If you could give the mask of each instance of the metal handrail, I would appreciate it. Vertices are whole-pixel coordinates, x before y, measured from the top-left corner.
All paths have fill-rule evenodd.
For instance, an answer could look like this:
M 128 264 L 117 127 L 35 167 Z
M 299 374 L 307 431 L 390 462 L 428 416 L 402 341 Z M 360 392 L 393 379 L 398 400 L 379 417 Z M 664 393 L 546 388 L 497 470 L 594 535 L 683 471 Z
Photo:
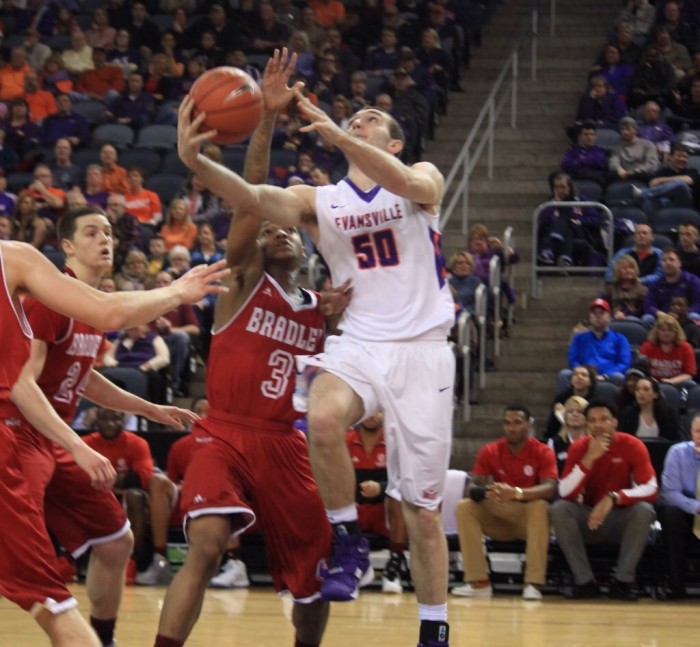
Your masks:
M 504 230 L 502 245 L 504 250 L 503 261 L 503 268 L 502 272 L 504 281 L 511 289 L 515 294 L 515 286 L 513 264 L 510 259 L 511 254 L 507 251 L 515 248 L 515 241 L 514 228 L 511 225 Z M 514 319 L 514 304 L 509 302 L 507 309 L 506 318 L 508 330 L 512 326 Z
M 470 381 L 471 373 L 471 335 L 470 324 L 471 314 L 467 311 L 462 311 L 459 316 L 457 322 L 457 329 L 458 351 L 462 358 L 462 369 L 463 387 L 461 396 L 462 406 L 462 420 L 468 423 L 471 419 L 471 385 Z
M 517 97 L 520 51 L 528 36 L 531 38 L 531 79 L 536 82 L 537 72 L 537 46 L 539 14 L 535 7 L 523 32 L 518 38 L 507 60 L 504 64 L 472 128 L 454 162 L 445 182 L 445 196 L 452 189 L 451 199 L 441 213 L 440 227 L 443 231 L 461 198 L 462 200 L 462 234 L 466 236 L 468 228 L 468 196 L 471 177 L 484 151 L 488 146 L 488 177 L 493 180 L 495 126 L 509 97 L 511 109 L 510 126 L 515 129 L 517 120 Z M 501 90 L 509 78 L 508 89 L 499 97 Z M 472 146 L 476 143 L 475 150 L 471 151 Z M 457 178 L 461 169 L 461 179 Z
M 531 266 L 531 298 L 541 298 L 540 290 L 538 290 L 537 277 L 541 274 L 566 274 L 589 273 L 604 274 L 611 261 L 614 251 L 614 218 L 612 213 L 606 205 L 595 201 L 548 201 L 540 204 L 533 212 L 532 221 L 532 251 L 534 257 Z M 607 228 L 601 228 L 601 232 L 605 232 L 607 255 L 607 262 L 605 267 L 595 266 L 574 266 L 560 267 L 538 266 L 536 260 L 538 245 L 538 220 L 540 214 L 545 208 L 554 207 L 592 207 L 602 211 L 607 220 Z
M 500 340 L 501 318 L 501 299 L 502 295 L 501 284 L 502 280 L 501 267 L 501 259 L 497 256 L 493 256 L 489 263 L 489 289 L 493 298 L 493 339 L 494 357 L 500 357 Z
M 483 389 L 486 385 L 486 352 L 488 305 L 487 292 L 486 287 L 482 283 L 475 292 L 475 318 L 479 335 L 479 365 L 478 369 L 479 375 L 478 386 Z

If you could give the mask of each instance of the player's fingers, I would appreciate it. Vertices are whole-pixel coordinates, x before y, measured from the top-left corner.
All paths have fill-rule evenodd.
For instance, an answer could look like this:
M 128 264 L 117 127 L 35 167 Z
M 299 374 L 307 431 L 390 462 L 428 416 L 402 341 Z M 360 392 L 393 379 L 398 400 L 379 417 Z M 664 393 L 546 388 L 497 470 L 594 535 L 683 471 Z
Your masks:
M 202 112 L 200 112 L 194 120 L 193 119 L 190 125 L 191 129 L 196 131 L 203 123 L 206 118 L 206 113 Z
M 297 81 L 291 89 L 296 95 L 297 91 L 300 95 L 302 93 L 304 86 L 305 88 L 305 83 L 302 81 Z
M 284 71 L 287 77 L 293 73 L 296 66 L 297 60 L 297 53 L 292 53 L 286 61 L 286 63 Z

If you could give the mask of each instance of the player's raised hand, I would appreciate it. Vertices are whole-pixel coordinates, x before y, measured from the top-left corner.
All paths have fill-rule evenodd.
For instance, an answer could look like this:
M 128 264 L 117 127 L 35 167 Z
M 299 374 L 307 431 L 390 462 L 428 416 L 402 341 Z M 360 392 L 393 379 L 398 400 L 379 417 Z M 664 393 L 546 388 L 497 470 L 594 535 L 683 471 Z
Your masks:
M 116 472 L 108 459 L 97 452 L 84 443 L 82 441 L 73 452 L 73 457 L 79 467 L 87 473 L 94 488 L 100 490 L 110 490 L 114 484 L 116 477 Z
M 184 275 L 173 282 L 169 287 L 160 289 L 167 289 L 174 288 L 180 296 L 181 303 L 196 303 L 208 294 L 218 294 L 228 292 L 228 288 L 219 283 L 230 274 L 226 260 L 221 260 L 209 265 L 198 265 L 188 271 Z
M 183 162 L 189 167 L 193 166 L 204 142 L 212 140 L 216 135 L 216 129 L 199 134 L 199 129 L 206 117 L 206 113 L 200 113 L 193 121 L 192 116 L 192 111 L 194 107 L 194 100 L 188 94 L 183 101 L 178 110 L 178 153 Z
M 179 430 L 183 430 L 186 423 L 192 424 L 200 419 L 198 415 L 189 410 L 167 405 L 154 405 L 152 410 L 148 411 L 147 417 L 151 420 L 162 424 L 169 428 L 174 428 Z
M 281 50 L 275 49 L 273 56 L 267 61 L 262 80 L 262 92 L 266 111 L 277 111 L 284 108 L 295 95 L 295 90 L 301 91 L 304 85 L 300 80 L 290 89 L 288 82 L 295 69 L 297 58 L 296 53 L 289 54 L 287 47 Z
M 294 91 L 299 111 L 304 119 L 310 122 L 309 124 L 300 128 L 300 132 L 317 132 L 327 144 L 337 144 L 342 137 L 346 134 L 344 130 L 337 125 L 322 109 L 316 106 L 295 87 Z

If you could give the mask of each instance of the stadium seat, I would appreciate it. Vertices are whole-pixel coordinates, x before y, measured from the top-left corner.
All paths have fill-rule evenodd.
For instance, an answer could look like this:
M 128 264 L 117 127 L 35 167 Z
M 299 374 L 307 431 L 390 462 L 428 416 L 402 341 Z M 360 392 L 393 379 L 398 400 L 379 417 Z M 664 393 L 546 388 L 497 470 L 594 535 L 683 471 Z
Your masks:
M 168 173 L 159 173 L 152 176 L 145 181 L 144 185 L 146 189 L 156 192 L 159 196 L 164 207 L 167 205 L 184 186 L 184 180 L 182 176 Z
M 674 385 L 661 382 L 663 383 L 659 383 L 660 391 L 670 406 L 678 413 L 681 405 L 681 396 L 678 388 Z
M 136 143 L 136 147 L 157 150 L 169 151 L 174 149 L 177 144 L 177 127 L 163 124 L 152 124 L 144 127 L 139 131 Z
M 118 161 L 119 165 L 128 169 L 135 166 L 140 167 L 144 172 L 147 177 L 161 171 L 162 162 L 161 157 L 157 151 L 146 149 L 130 149 L 120 155 Z
M 590 201 L 600 201 L 603 194 L 603 190 L 600 184 L 594 180 L 576 179 L 574 182 L 575 187 L 581 198 Z
M 92 137 L 92 143 L 93 147 L 98 148 L 107 143 L 111 144 L 120 151 L 124 151 L 132 145 L 134 141 L 134 131 L 128 125 L 122 124 L 101 124 L 95 128 Z
M 81 149 L 73 152 L 72 159 L 73 163 L 83 169 L 92 164 L 101 164 L 100 155 L 99 150 L 93 149 Z
M 700 214 L 693 208 L 666 207 L 656 212 L 651 218 L 651 224 L 654 232 L 663 233 L 673 233 L 677 232 L 680 226 L 685 223 L 691 223 L 700 229 Z
M 637 224 L 648 224 L 649 218 L 645 211 L 638 207 L 632 206 L 613 206 L 611 210 L 616 221 L 621 220 L 627 220 Z
M 700 155 L 691 155 L 688 160 L 687 165 L 688 168 L 693 169 L 700 171 Z
M 618 147 L 621 141 L 621 136 L 617 130 L 606 128 L 600 128 L 597 130 L 596 145 L 608 151 L 610 151 Z
M 75 101 L 72 108 L 75 113 L 84 116 L 88 122 L 89 125 L 93 126 L 101 123 L 104 121 L 106 106 L 103 102 L 99 101 L 87 100 L 89 101 Z
M 243 146 L 231 146 L 223 149 L 223 163 L 228 168 L 239 174 L 243 172 L 245 156 L 246 154 L 247 148 Z
M 150 16 L 150 20 L 156 25 L 161 33 L 163 33 L 168 30 L 172 27 L 174 18 L 173 14 L 155 14 Z
M 616 401 L 617 394 L 620 388 L 612 382 L 603 381 L 597 383 L 595 389 L 595 397 L 613 403 Z
M 32 183 L 34 179 L 33 173 L 29 172 L 19 172 L 17 173 L 10 173 L 7 177 L 7 189 L 9 192 L 17 194 L 22 189 L 28 187 L 28 185 Z
M 610 324 L 610 328 L 626 337 L 632 347 L 638 348 L 640 346 L 646 341 L 649 331 L 640 321 L 622 319 L 624 320 L 612 320 Z
M 176 151 L 168 151 L 165 155 L 162 163 L 161 172 L 180 175 L 184 177 L 188 176 L 190 172 L 186 165 L 182 161 Z
M 695 409 L 700 411 L 700 385 L 690 390 L 688 395 L 687 406 L 689 410 Z
M 62 35 L 57 35 L 42 37 L 42 42 L 49 46 L 53 51 L 57 51 L 61 52 L 71 47 L 72 43 L 70 34 L 60 34 Z
M 296 164 L 297 152 L 289 149 L 273 149 L 270 154 L 270 167 L 281 167 L 288 168 Z
M 610 183 L 607 188 L 605 194 L 605 203 L 609 206 L 624 204 L 632 204 L 632 199 L 630 187 L 634 185 L 644 188 L 644 184 L 639 182 L 625 181 L 618 181 Z

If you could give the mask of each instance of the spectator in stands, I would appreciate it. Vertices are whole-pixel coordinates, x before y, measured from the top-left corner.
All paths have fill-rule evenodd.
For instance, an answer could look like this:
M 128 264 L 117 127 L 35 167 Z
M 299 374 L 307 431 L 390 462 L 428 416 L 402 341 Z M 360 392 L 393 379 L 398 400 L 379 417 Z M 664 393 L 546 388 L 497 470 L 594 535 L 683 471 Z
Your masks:
M 154 98 L 143 89 L 144 83 L 143 77 L 140 73 L 134 72 L 129 75 L 126 90 L 118 97 L 114 101 L 110 108 L 106 113 L 108 119 L 116 123 L 128 125 L 136 131 L 153 121 L 156 109 Z
M 191 56 L 199 61 L 205 69 L 211 69 L 223 65 L 225 57 L 224 50 L 218 46 L 214 32 L 209 30 L 203 30 L 197 47 L 191 52 Z
M 436 30 L 432 28 L 428 28 L 423 30 L 421 38 L 421 45 L 417 55 L 419 61 L 432 75 L 436 83 L 445 94 L 448 89 L 450 81 L 450 71 L 453 67 L 453 63 L 450 56 L 446 51 L 442 49 L 440 39 Z
M 280 49 L 285 46 L 291 34 L 291 30 L 287 25 L 278 21 L 274 6 L 269 2 L 261 2 L 259 10 L 259 15 L 260 19 L 258 25 L 253 30 L 250 45 L 250 53 L 272 55 L 275 49 Z
M 199 42 L 202 32 L 206 31 L 210 31 L 213 35 L 217 45 L 222 51 L 226 51 L 239 48 L 243 46 L 243 42 L 241 36 L 240 26 L 237 22 L 228 18 L 223 3 L 214 2 L 209 5 L 209 10 L 207 15 L 195 28 L 196 38 L 196 42 Z
M 547 422 L 545 436 L 548 439 L 554 437 L 559 431 L 564 421 L 564 404 L 570 397 L 574 396 L 589 400 L 595 398 L 596 387 L 598 380 L 598 374 L 596 369 L 593 365 L 586 364 L 575 367 L 571 373 L 570 382 L 556 396 L 549 416 Z
M 53 223 L 48 219 L 41 216 L 38 211 L 35 199 L 30 193 L 24 193 L 19 196 L 17 200 L 13 220 L 15 228 L 13 239 L 30 244 L 36 248 L 42 250 L 47 239 L 54 230 Z
M 687 222 L 679 226 L 677 248 L 681 262 L 682 269 L 700 277 L 700 248 L 697 243 L 699 234 L 698 229 L 693 223 Z
M 162 208 L 160 198 L 157 193 L 144 188 L 144 171 L 139 167 L 130 167 L 127 176 L 128 186 L 125 194 L 126 200 L 126 207 L 127 211 L 135 216 L 140 223 L 152 226 L 159 224 L 162 219 Z
M 611 313 L 610 305 L 603 299 L 597 298 L 591 303 L 589 316 L 590 330 L 576 334 L 572 338 L 568 351 L 569 364 L 571 369 L 584 364 L 592 364 L 596 369 L 601 379 L 610 381 L 616 384 L 622 384 L 625 372 L 631 365 L 631 352 L 629 342 L 622 334 L 610 329 Z M 571 370 L 565 369 L 559 373 L 558 380 L 559 389 L 563 390 L 571 375 Z
M 680 3 L 673 0 L 667 0 L 666 2 L 656 5 L 662 15 L 659 22 L 668 31 L 670 36 L 674 41 L 683 45 L 689 51 L 695 51 L 697 47 L 697 31 L 698 23 L 693 24 L 687 21 L 685 17 L 681 15 Z
M 661 477 L 662 487 L 660 501 L 662 508 L 661 513 L 663 541 L 665 547 L 669 589 L 666 592 L 666 599 L 671 600 L 683 599 L 687 596 L 686 585 L 687 561 L 690 548 L 697 548 L 698 542 L 697 518 L 700 513 L 700 495 L 698 491 L 698 476 L 700 448 L 700 413 L 695 413 L 691 422 L 691 439 L 671 446 L 665 458 L 663 471 Z
M 87 166 L 85 174 L 85 184 L 83 193 L 86 201 L 86 203 L 96 205 L 105 210 L 108 196 L 108 192 L 104 188 L 104 180 L 102 167 L 98 164 L 91 164 Z
M 155 284 L 155 277 L 160 271 L 167 268 L 170 263 L 165 245 L 165 242 L 159 234 L 155 234 L 150 238 L 148 245 L 148 279 L 150 284 Z
M 661 54 L 655 45 L 650 45 L 645 49 L 640 63 L 635 70 L 630 81 L 630 92 L 628 98 L 628 104 L 631 108 L 635 108 L 652 99 L 663 106 L 667 104 L 675 82 L 675 76 L 672 66 L 661 58 Z
M 262 81 L 262 77 L 260 72 L 257 67 L 249 64 L 246 53 L 241 49 L 236 49 L 229 52 L 226 56 L 226 64 L 240 69 L 248 73 L 259 85 Z M 192 71 L 192 76 L 188 76 L 187 84 L 192 78 L 196 79 L 199 73 L 196 69 Z M 183 89 L 186 84 L 183 80 Z
M 13 222 L 10 216 L 4 213 L 0 213 L 0 240 L 5 241 L 13 240 L 14 231 L 13 230 Z
M 617 258 L 614 267 L 612 281 L 606 284 L 603 296 L 606 301 L 611 305 L 613 318 L 617 320 L 632 318 L 640 320 L 644 312 L 644 302 L 648 289 L 642 282 L 639 275 L 639 267 L 634 257 L 628 254 L 623 254 Z
M 301 75 L 308 80 L 313 78 L 316 62 L 316 57 L 312 48 L 308 35 L 304 30 L 296 30 L 291 33 L 287 46 L 289 52 L 297 54 L 297 63 L 295 69 L 296 73 Z
M 629 25 L 635 38 L 640 42 L 644 43 L 654 23 L 655 15 L 655 10 L 654 6 L 650 4 L 648 0 L 626 0 L 625 6 L 621 11 L 618 18 L 618 22 Z
M 678 440 L 678 430 L 679 422 L 677 414 L 664 397 L 656 380 L 648 377 L 640 377 L 637 381 L 635 389 L 635 403 L 620 411 L 619 430 L 636 436 L 643 439 L 655 439 L 662 438 L 674 443 Z
M 40 164 L 35 167 L 33 175 L 34 179 L 28 188 L 28 192 L 33 196 L 38 210 L 41 216 L 50 220 L 55 224 L 60 216 L 65 205 L 66 201 L 66 195 L 64 191 L 54 186 L 53 185 L 53 176 L 51 170 L 47 164 Z
M 700 349 L 700 326 L 688 316 L 689 307 L 687 298 L 683 296 L 675 296 L 671 302 L 671 315 L 676 318 L 686 337 L 686 341 L 696 350 Z M 697 353 L 696 355 L 696 366 L 697 364 Z
M 504 414 L 504 437 L 483 447 L 477 457 L 468 491 L 468 497 L 459 502 L 455 510 L 466 584 L 452 589 L 451 594 L 471 598 L 486 598 L 492 596 L 492 587 L 488 578 L 486 559 L 483 548 L 484 535 L 500 541 L 526 540 L 526 565 L 522 597 L 526 600 L 542 600 L 540 588 L 545 584 L 550 531 L 549 516 L 549 502 L 555 494 L 558 475 L 554 453 L 550 448 L 531 437 L 533 422 L 529 409 L 520 405 L 508 405 Z
M 389 559 L 383 571 L 382 582 L 382 591 L 386 593 L 403 593 L 402 580 L 410 579 L 407 562 L 404 552 L 408 547 L 408 536 L 400 503 L 387 488 L 388 480 L 386 461 L 387 451 L 382 423 L 384 418 L 381 413 L 376 413 L 362 420 L 357 427 L 347 431 L 346 440 L 356 477 L 356 498 L 359 528 L 364 533 L 371 533 L 389 539 Z
M 76 87 L 76 92 L 82 94 L 84 98 L 96 101 L 102 101 L 108 105 L 116 99 L 125 89 L 124 75 L 120 67 L 107 64 L 106 50 L 100 47 L 95 47 L 92 52 L 93 64 L 93 69 L 87 70 L 80 74 Z
M 132 5 L 131 12 L 131 19 L 125 28 L 131 33 L 131 42 L 132 46 L 143 54 L 146 48 L 152 52 L 157 49 L 160 38 L 160 31 L 154 22 L 150 20 L 145 3 L 140 2 L 136 2 Z
M 341 30 L 335 27 L 327 30 L 327 39 L 321 47 L 321 53 L 325 52 L 329 52 L 335 55 L 339 68 L 348 77 L 357 70 L 361 64 L 360 59 L 356 56 L 348 45 L 343 42 Z M 297 63 L 297 71 L 299 67 Z
M 169 205 L 166 214 L 165 221 L 159 232 L 166 244 L 166 249 L 170 252 L 177 245 L 181 245 L 189 249 L 193 247 L 197 236 L 197 228 L 190 215 L 186 201 L 180 198 L 174 198 Z
M 148 262 L 144 253 L 140 250 L 131 250 L 128 253 L 121 269 L 114 277 L 118 290 L 122 291 L 127 290 L 144 290 L 146 281 L 148 277 Z
M 9 63 L 0 68 L 0 101 L 5 102 L 9 102 L 23 97 L 25 92 L 24 83 L 26 74 L 32 71 L 32 69 L 27 62 L 25 50 L 21 46 L 12 48 Z
M 596 145 L 597 127 L 594 121 L 586 121 L 580 126 L 577 141 L 565 154 L 560 165 L 561 169 L 573 179 L 592 179 L 604 185 L 608 166 L 608 159 L 607 152 L 601 147 Z
M 540 213 L 538 220 L 538 262 L 543 265 L 555 265 L 566 267 L 574 265 L 583 266 L 590 266 L 599 262 L 598 256 L 603 250 L 601 234 L 602 219 L 598 211 L 591 207 L 565 207 L 553 206 L 545 209 Z M 578 202 L 586 198 L 579 196 L 571 177 L 564 173 L 555 173 L 550 180 L 550 188 L 552 192 L 550 200 L 559 201 Z
M 3 174 L 12 172 L 17 165 L 19 161 L 17 154 L 12 148 L 5 146 L 6 135 L 5 131 L 0 128 L 0 169 Z
M 33 70 L 27 72 L 24 78 L 24 99 L 28 104 L 30 113 L 29 116 L 30 120 L 40 125 L 46 117 L 57 112 L 57 107 L 56 102 L 52 93 L 41 88 L 38 74 Z
M 52 172 L 55 186 L 65 191 L 69 190 L 76 186 L 82 186 L 84 170 L 72 162 L 72 156 L 73 148 L 70 142 L 67 138 L 59 138 L 54 145 L 54 159 L 50 167 Z
M 131 36 L 129 31 L 125 29 L 118 29 L 114 47 L 107 51 L 107 60 L 110 65 L 114 65 L 121 68 L 122 72 L 125 77 L 134 72 L 136 72 L 140 69 L 141 57 L 140 52 L 135 48 L 131 46 Z
M 685 144 L 676 141 L 672 146 L 671 153 L 667 164 L 657 171 L 649 182 L 649 188 L 640 188 L 634 185 L 630 187 L 631 194 L 634 201 L 642 206 L 649 216 L 653 217 L 656 212 L 665 207 L 685 207 L 694 208 L 698 203 L 698 191 L 700 191 L 700 173 L 694 168 L 688 167 L 689 152 Z
M 604 77 L 597 75 L 589 79 L 589 88 L 583 95 L 580 100 L 576 117 L 577 122 L 592 122 L 599 126 L 614 127 L 625 114 L 626 108 L 622 99 L 617 95 Z
M 158 333 L 164 340 L 169 350 L 170 358 L 171 391 L 175 397 L 186 397 L 188 393 L 188 386 L 189 380 L 185 380 L 185 374 L 189 369 L 190 346 L 199 339 L 200 327 L 194 307 L 190 304 L 183 304 L 157 318 L 151 325 L 151 330 Z M 155 281 L 155 288 L 168 287 L 173 281 L 173 276 L 164 270 L 157 274 Z
M 398 65 L 400 49 L 398 43 L 396 31 L 393 27 L 386 26 L 381 29 L 381 39 L 379 44 L 368 52 L 365 65 L 367 72 L 373 76 L 382 76 L 387 77 Z
M 156 119 L 157 123 L 169 123 L 177 126 L 177 115 L 175 110 L 167 106 L 167 102 L 177 100 L 182 98 L 180 83 L 173 75 L 170 60 L 165 54 L 158 53 L 153 56 L 149 65 L 149 71 L 144 80 L 144 90 L 153 97 L 158 108 Z
M 131 18 L 131 14 L 129 4 L 124 0 L 108 0 L 107 7 L 110 24 L 119 30 L 126 28 Z
M 587 399 L 577 396 L 570 396 L 562 405 L 562 425 L 558 432 L 547 440 L 547 444 L 554 453 L 556 458 L 558 474 L 562 473 L 568 453 L 568 449 L 573 442 L 586 435 L 587 429 L 585 414 L 585 410 L 588 404 Z
M 334 95 L 346 95 L 348 91 L 347 84 L 347 79 L 343 74 L 338 71 L 336 59 L 334 54 L 327 52 L 318 57 L 318 69 L 311 88 L 313 93 L 317 95 L 318 99 L 330 104 Z
M 451 256 L 449 265 L 450 271 L 450 277 L 449 282 L 457 305 L 468 312 L 473 315 L 475 311 L 475 294 L 478 287 L 482 284 L 482 280 L 473 273 L 474 267 L 474 260 L 471 254 L 465 251 L 455 253 Z
M 211 264 L 225 257 L 225 250 L 217 244 L 215 236 L 215 230 L 210 222 L 204 221 L 197 224 L 197 237 L 196 242 L 191 251 L 191 263 L 192 267 L 202 264 Z
M 641 115 L 641 122 L 638 123 L 637 130 L 638 138 L 653 142 L 656 146 L 658 155 L 662 160 L 666 159 L 671 150 L 671 143 L 674 138 L 673 130 L 661 120 L 662 111 L 657 102 L 649 101 L 644 104 Z
M 306 32 L 309 37 L 313 50 L 318 51 L 327 37 L 327 31 L 316 21 L 314 12 L 312 8 L 308 6 L 302 6 L 301 11 L 301 19 L 298 28 Z M 364 55 L 364 51 L 361 53 Z
M 658 170 L 659 162 L 655 145 L 648 141 L 640 139 L 637 135 L 637 124 L 633 117 L 626 116 L 619 120 L 619 127 L 621 138 L 621 145 L 612 152 L 609 162 L 609 169 L 619 180 L 637 180 L 646 181 Z
M 647 286 L 653 281 L 662 276 L 662 250 L 653 246 L 653 232 L 650 225 L 640 223 L 635 226 L 634 245 L 621 248 L 614 256 L 605 275 L 605 281 L 609 284 L 613 279 L 613 271 L 618 260 L 625 255 L 631 256 L 638 264 L 641 282 Z
M 129 187 L 127 176 L 127 172 L 125 168 L 117 164 L 118 158 L 118 153 L 116 147 L 111 144 L 103 144 L 100 150 L 100 160 L 102 165 L 103 183 L 102 182 L 103 189 L 109 193 L 120 193 L 124 195 L 128 193 Z
M 92 52 L 92 48 L 87 44 L 85 35 L 83 31 L 79 29 L 75 29 L 71 34 L 71 47 L 63 51 L 62 56 L 63 64 L 68 72 L 73 75 L 79 75 L 85 71 L 90 70 L 94 68 Z
M 92 23 L 85 33 L 86 43 L 94 49 L 98 48 L 106 51 L 111 49 L 114 45 L 117 33 L 116 29 L 110 25 L 110 20 L 108 12 L 105 7 L 98 6 L 93 12 L 93 19 Z
M 72 111 L 72 100 L 68 94 L 62 93 L 57 96 L 56 101 L 58 110 L 56 114 L 50 115 L 44 120 L 41 130 L 41 144 L 48 147 L 55 145 L 58 139 L 64 138 L 68 139 L 74 148 L 87 146 L 89 142 L 89 127 L 85 117 Z
M 620 53 L 620 62 L 636 66 L 641 57 L 642 51 L 641 47 L 634 42 L 632 27 L 627 23 L 618 23 L 615 31 L 615 35 L 612 41 L 617 47 Z
M 173 276 L 175 278 L 179 278 L 191 269 L 191 255 L 187 247 L 180 245 L 176 245 L 168 254 L 170 265 L 167 269 Z
M 649 377 L 648 360 L 644 357 L 638 357 L 630 369 L 626 370 L 624 384 L 619 388 L 614 400 L 614 403 L 620 411 L 636 403 L 636 384 L 640 378 Z
M 126 210 L 126 204 L 124 195 L 119 193 L 110 193 L 107 198 L 105 211 L 114 231 L 119 238 L 121 247 L 120 252 L 120 257 L 124 259 L 129 249 L 138 249 L 141 244 L 141 231 L 139 222 L 135 215 Z
M 21 161 L 34 150 L 38 147 L 41 135 L 41 131 L 39 126 L 29 120 L 29 108 L 27 102 L 23 99 L 18 99 L 10 102 L 8 114 L 2 128 L 5 132 L 5 140 L 4 144 L 10 149 L 16 152 Z
M 629 88 L 629 83 L 634 70 L 634 65 L 629 63 L 625 63 L 621 61 L 621 52 L 615 44 L 609 43 L 605 46 L 601 57 L 602 61 L 593 65 L 591 72 L 591 76 L 602 77 L 607 81 L 609 86 L 616 95 L 624 102 L 626 101 Z
M 672 298 L 676 296 L 685 296 L 689 304 L 689 318 L 700 321 L 700 278 L 682 270 L 679 254 L 674 248 L 666 248 L 663 253 L 662 260 L 662 277 L 648 284 L 649 291 L 645 300 L 645 313 L 643 320 L 649 326 L 653 325 L 658 312 L 669 313 Z
M 166 31 L 161 36 L 159 49 L 157 53 L 163 54 L 166 57 L 167 65 L 172 76 L 178 79 L 183 75 L 185 67 L 186 58 L 181 51 L 177 47 L 177 42 L 173 31 Z
M 330 175 L 326 169 L 321 167 L 315 164 L 311 169 L 311 177 L 312 185 L 317 187 L 320 186 L 326 186 L 331 184 L 331 180 Z
M 5 216 L 11 220 L 11 225 L 15 225 L 12 220 L 14 213 L 17 199 L 16 195 L 7 191 L 7 180 L 5 172 L 0 168 L 0 216 Z
M 679 130 L 686 129 L 695 129 L 700 127 L 700 78 L 695 78 L 691 81 L 688 96 L 681 96 L 680 90 L 674 90 L 673 95 L 673 101 L 671 104 L 672 115 L 668 118 L 669 123 L 675 128 Z
M 693 379 L 697 372 L 696 362 L 694 349 L 686 340 L 685 334 L 676 318 L 671 315 L 660 312 L 657 316 L 656 321 L 650 332 L 647 341 L 639 348 L 639 353 L 648 359 L 650 376 L 660 382 L 673 385 L 682 388 L 690 389 L 696 385 Z
M 136 434 L 124 430 L 124 414 L 99 407 L 97 411 L 97 431 L 85 437 L 86 444 L 107 457 L 117 472 L 117 479 L 113 488 L 115 495 L 122 499 L 134 534 L 134 553 L 140 561 L 148 563 L 142 555 L 146 544 L 147 520 L 150 520 L 154 554 L 148 569 L 136 576 L 136 583 L 145 585 L 168 584 L 173 577 L 167 558 L 167 535 L 170 516 L 176 500 L 177 488 L 161 471 L 154 470 L 153 458 L 147 441 Z
M 71 7 L 59 5 L 57 2 L 56 7 L 55 19 L 50 33 L 55 36 L 70 36 L 75 30 L 81 28 L 74 16 Z
M 57 97 L 61 93 L 70 93 L 73 89 L 73 82 L 70 75 L 63 62 L 62 56 L 57 53 L 52 53 L 44 63 L 41 79 L 44 89 L 48 90 Z
M 406 132 L 406 143 L 404 150 L 406 163 L 411 164 L 420 161 L 422 156 L 423 142 L 429 133 L 429 107 L 423 94 L 416 89 L 414 81 L 404 67 L 397 67 L 389 74 L 389 94 L 392 99 L 393 108 L 391 114 L 400 117 L 399 122 L 411 125 Z
M 184 188 L 175 196 L 185 201 L 190 216 L 194 222 L 198 222 L 202 220 L 207 220 L 220 210 L 221 206 L 219 198 L 206 189 L 203 184 L 195 174 L 191 174 L 185 184 Z
M 679 42 L 674 42 L 671 38 L 669 31 L 665 26 L 658 26 L 655 31 L 655 43 L 662 60 L 670 64 L 673 70 L 677 82 L 683 79 L 691 67 L 691 60 L 687 48 Z
M 40 40 L 40 35 L 38 30 L 34 27 L 30 27 L 24 32 L 23 43 L 23 47 L 25 54 L 27 63 L 35 70 L 42 70 L 46 61 L 51 54 L 51 48 Z
M 345 8 L 343 4 L 340 0 L 312 0 L 308 3 L 314 14 L 314 19 L 318 24 L 327 29 L 334 27 L 341 28 L 345 21 Z
M 452 63 L 452 67 L 450 71 L 450 89 L 455 92 L 462 92 L 463 90 L 460 85 L 460 64 L 464 59 L 468 68 L 469 48 L 454 22 L 448 19 L 445 6 L 437 3 L 431 3 L 428 10 L 428 27 L 437 31 L 441 42 L 442 49 L 449 53 Z
M 560 499 L 551 506 L 551 520 L 558 543 L 574 576 L 575 585 L 564 594 L 570 599 L 594 598 L 600 595 L 599 585 L 595 578 L 586 553 L 586 544 L 615 543 L 620 545 L 614 578 L 610 581 L 608 594 L 610 598 L 631 601 L 636 600 L 635 577 L 637 565 L 646 545 L 650 527 L 656 516 L 652 504 L 657 497 L 658 485 L 648 451 L 642 442 L 631 435 L 617 432 L 618 424 L 616 408 L 612 404 L 599 400 L 592 400 L 586 409 L 586 417 L 588 434 L 571 445 L 559 485 Z

